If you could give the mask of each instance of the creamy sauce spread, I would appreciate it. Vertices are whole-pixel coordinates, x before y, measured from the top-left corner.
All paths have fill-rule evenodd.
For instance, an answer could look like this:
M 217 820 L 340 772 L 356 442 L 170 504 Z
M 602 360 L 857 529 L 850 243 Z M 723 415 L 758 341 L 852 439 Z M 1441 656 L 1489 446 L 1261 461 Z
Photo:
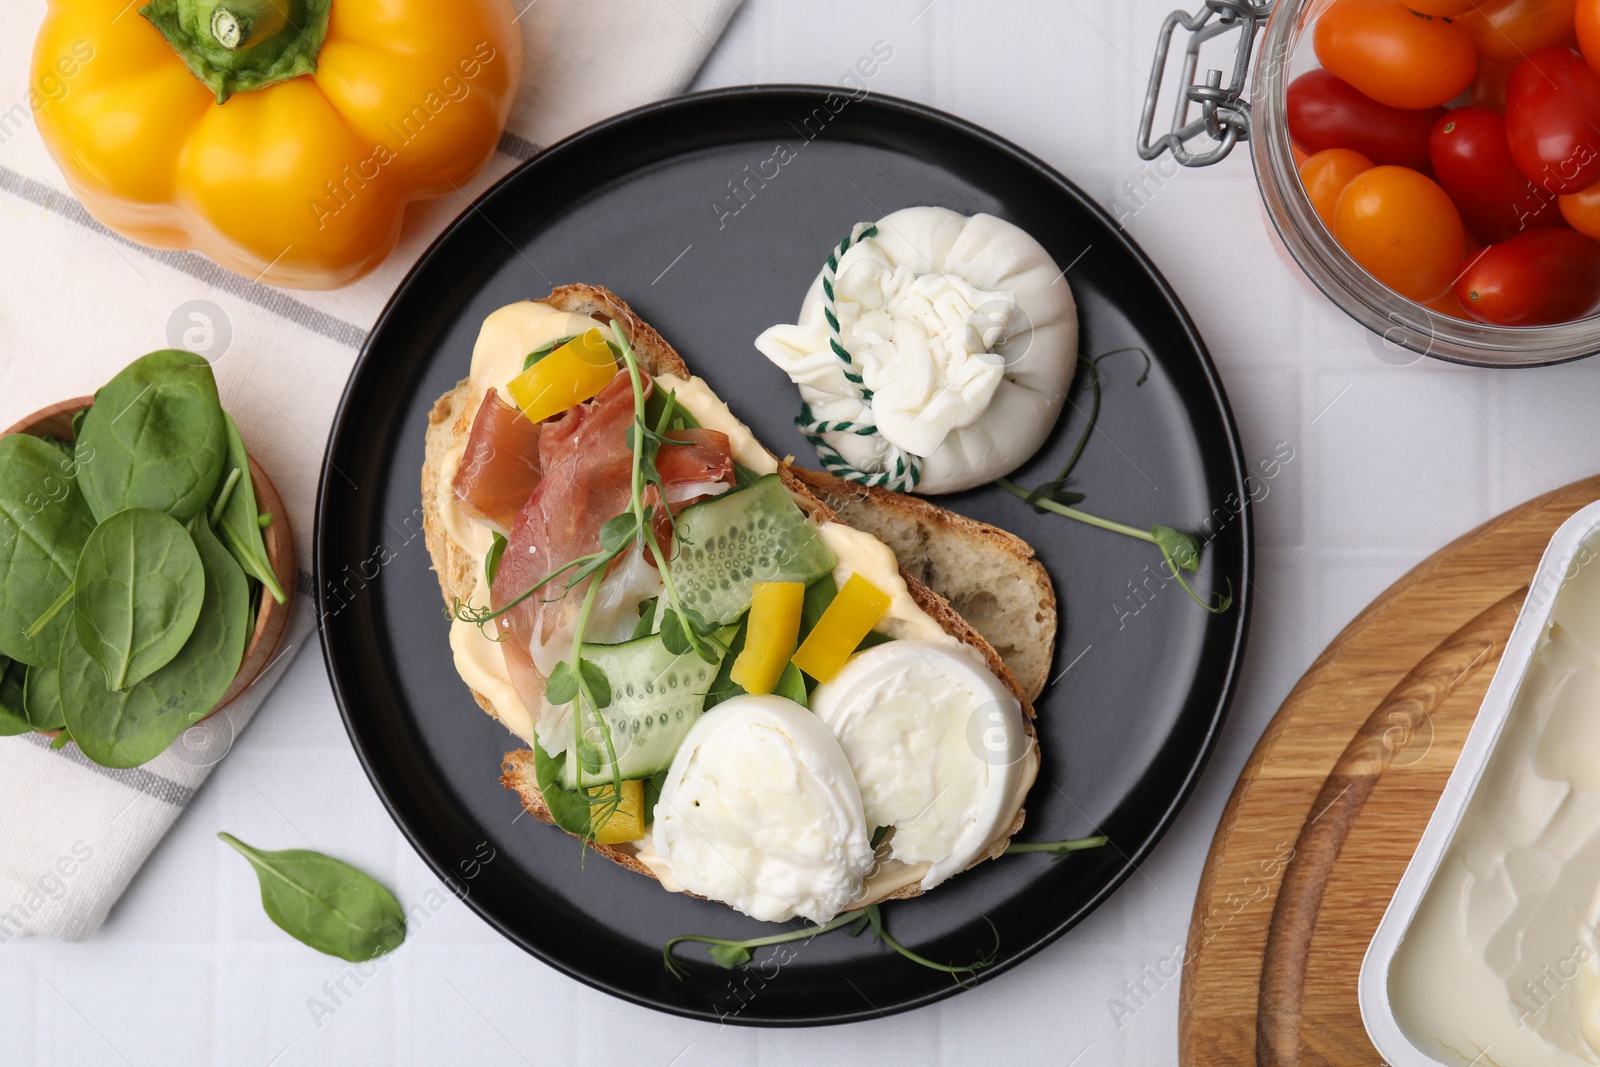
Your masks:
M 1394 1015 L 1420 1047 L 1445 1062 L 1524 1067 L 1553 1067 L 1600 1063 L 1600 754 L 1600 564 L 1590 563 L 1560 587 L 1552 614 L 1465 815 L 1394 957 L 1387 984 Z

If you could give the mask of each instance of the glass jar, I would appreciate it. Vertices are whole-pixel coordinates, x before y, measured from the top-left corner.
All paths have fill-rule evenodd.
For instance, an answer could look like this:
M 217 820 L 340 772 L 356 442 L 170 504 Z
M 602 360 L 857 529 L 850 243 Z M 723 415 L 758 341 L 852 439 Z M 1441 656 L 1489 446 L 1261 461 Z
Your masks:
M 1150 160 L 1169 150 L 1185 166 L 1204 166 L 1222 159 L 1237 141 L 1248 141 L 1254 170 L 1267 214 L 1281 242 L 1312 284 L 1348 315 L 1389 342 L 1427 356 L 1458 363 L 1491 366 L 1524 366 L 1560 363 L 1600 352 L 1600 316 L 1545 327 L 1500 327 L 1459 319 L 1416 304 L 1377 281 L 1343 250 L 1314 209 L 1299 176 L 1288 134 L 1286 88 L 1293 79 L 1319 66 L 1309 40 L 1313 21 L 1334 0 L 1282 0 L 1254 4 L 1243 0 L 1208 0 L 1193 16 L 1174 11 L 1163 26 L 1140 133 L 1139 154 Z M 1183 70 L 1187 85 L 1178 105 L 1172 132 L 1152 142 L 1150 135 L 1155 104 L 1172 34 L 1179 26 L 1191 32 Z M 1220 71 L 1210 71 L 1206 81 L 1193 84 L 1200 44 L 1229 32 L 1240 33 L 1232 81 L 1224 87 Z M 1252 40 L 1263 22 L 1265 27 L 1254 57 L 1249 103 L 1241 100 Z M 1214 142 L 1203 152 L 1191 152 L 1184 145 L 1198 136 Z M 1200 105 L 1201 116 L 1189 119 L 1193 105 Z

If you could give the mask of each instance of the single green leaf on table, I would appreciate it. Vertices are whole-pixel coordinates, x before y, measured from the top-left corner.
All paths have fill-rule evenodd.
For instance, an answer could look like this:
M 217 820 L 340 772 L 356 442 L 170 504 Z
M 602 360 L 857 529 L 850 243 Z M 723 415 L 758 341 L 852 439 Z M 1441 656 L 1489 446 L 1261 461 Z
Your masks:
M 219 838 L 247 858 L 258 876 L 264 910 L 269 918 L 286 933 L 317 951 L 352 962 L 370 961 L 397 949 L 406 937 L 406 917 L 394 895 L 369 876 L 347 864 L 317 852 L 299 849 L 264 851 L 249 846 L 228 833 L 219 833 Z
M 23 433 L 0 438 L 0 654 L 28 665 L 53 666 L 59 656 L 63 638 L 70 625 L 70 613 L 62 610 L 70 596 L 79 555 L 96 523 L 87 504 L 75 486 L 71 461 L 41 439 Z M 48 615 L 49 619 L 30 636 L 28 631 Z
M 34 729 L 26 713 L 24 696 L 25 678 L 29 668 L 25 665 L 0 656 L 0 737 L 27 734 Z
M 248 576 L 260 582 L 280 605 L 285 602 L 285 594 L 270 561 L 264 540 L 249 461 L 241 435 L 231 417 L 224 413 L 227 453 L 215 497 L 212 501 L 210 518 L 218 536 Z
M 176 350 L 161 350 L 137 359 L 97 392 L 95 402 L 84 419 L 79 440 L 78 484 L 97 521 L 129 507 L 146 507 L 165 512 L 183 523 L 204 511 L 221 479 L 228 450 L 226 423 L 210 365 L 202 356 Z
M 102 521 L 86 541 L 76 570 L 73 611 L 79 643 L 103 669 L 107 689 L 124 690 L 169 663 L 187 642 L 198 620 L 205 591 L 205 572 L 195 541 L 181 523 L 162 512 L 146 508 L 128 508 Z
M 24 695 L 24 706 L 27 718 L 33 729 L 39 731 L 61 730 L 66 725 L 60 691 L 60 677 L 58 667 L 34 667 L 28 669 Z
M 492 534 L 491 547 L 486 555 L 484 564 L 486 584 L 491 586 L 498 571 L 500 562 L 508 542 L 507 538 L 496 532 Z
M 106 766 L 129 767 L 145 763 L 165 750 L 183 731 L 206 716 L 226 692 L 241 663 L 250 628 L 248 584 L 242 570 L 204 522 L 194 523 L 193 535 L 204 569 L 204 596 L 200 613 L 189 640 L 167 665 L 121 693 L 106 689 L 104 674 L 77 641 L 76 629 L 70 630 L 59 663 L 59 684 L 65 725 L 87 758 Z

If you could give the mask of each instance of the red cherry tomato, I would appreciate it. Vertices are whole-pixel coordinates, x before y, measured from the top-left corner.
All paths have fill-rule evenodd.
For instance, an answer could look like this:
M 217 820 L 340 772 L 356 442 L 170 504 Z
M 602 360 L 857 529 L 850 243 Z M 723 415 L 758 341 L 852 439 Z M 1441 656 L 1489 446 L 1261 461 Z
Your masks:
M 1503 115 L 1506 105 L 1506 85 L 1510 75 L 1517 63 L 1513 61 L 1503 61 L 1480 59 L 1477 75 L 1470 90 L 1470 102 L 1472 106 L 1488 108 Z
M 1299 76 L 1288 86 L 1286 98 L 1289 131 L 1294 142 L 1312 154 L 1330 148 L 1349 148 L 1366 156 L 1378 165 L 1397 165 L 1425 171 L 1429 166 L 1428 139 L 1432 126 L 1444 109 L 1407 110 L 1381 105 L 1327 71 L 1318 69 Z
M 1525 230 L 1542 226 L 1561 225 L 1561 214 L 1554 195 L 1530 182 L 1513 162 L 1502 116 L 1485 108 L 1465 107 L 1448 111 L 1437 121 L 1430 138 L 1430 154 L 1436 179 L 1454 201 L 1467 228 L 1478 237 L 1491 243 L 1505 240 Z
M 1349 149 L 1336 148 L 1323 150 L 1311 156 L 1300 168 L 1300 177 L 1315 210 L 1330 231 L 1334 229 L 1334 216 L 1339 197 L 1347 184 L 1358 175 L 1372 168 L 1372 161 L 1359 153 Z
M 1450 19 L 1419 14 L 1407 8 L 1401 0 L 1337 0 L 1317 20 L 1313 33 L 1314 50 L 1323 67 L 1380 103 L 1404 109 L 1422 109 L 1444 104 L 1468 88 L 1477 73 L 1477 54 L 1468 35 Z
M 1600 239 L 1600 183 L 1578 193 L 1561 196 L 1558 201 L 1561 213 L 1569 225 L 1579 232 L 1591 238 Z
M 1380 166 L 1362 173 L 1349 182 L 1339 198 L 1335 213 L 1335 236 L 1343 248 L 1376 279 L 1402 295 L 1418 302 L 1435 301 L 1449 290 L 1465 257 L 1465 234 L 1456 208 L 1442 188 L 1422 173 L 1402 167 Z
M 1518 61 L 1535 51 L 1564 42 L 1573 30 L 1575 0 L 1478 0 L 1470 9 L 1460 14 L 1455 20 L 1471 40 L 1479 58 L 1504 61 Z
M 1503 326 L 1534 326 L 1566 322 L 1589 315 L 1600 305 L 1600 243 L 1564 227 L 1532 230 L 1485 249 L 1466 267 L 1453 289 L 1466 313 L 1478 321 Z
M 1555 46 L 1532 54 L 1515 68 L 1507 84 L 1506 128 L 1513 159 L 1524 175 L 1542 188 L 1559 195 L 1579 192 L 1600 180 L 1600 78 L 1569 48 Z

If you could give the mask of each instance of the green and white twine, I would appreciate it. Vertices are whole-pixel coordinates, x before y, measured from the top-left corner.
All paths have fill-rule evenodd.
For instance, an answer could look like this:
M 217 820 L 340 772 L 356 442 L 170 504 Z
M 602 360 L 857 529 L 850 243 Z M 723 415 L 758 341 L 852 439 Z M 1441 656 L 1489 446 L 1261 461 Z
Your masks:
M 795 422 L 800 431 L 814 446 L 823 469 L 829 473 L 856 483 L 902 491 L 913 490 L 920 481 L 920 458 L 885 440 L 889 469 L 869 473 L 858 470 L 824 439 L 823 434 L 844 433 L 865 437 L 878 436 L 876 424 L 849 420 L 825 421 L 816 419 L 808 403 L 803 403 Z M 827 257 L 822 274 L 823 312 L 828 328 L 829 346 L 840 364 L 845 379 L 855 390 L 860 402 L 871 412 L 873 391 L 865 386 L 861 374 L 841 337 L 834 286 L 839 260 L 853 245 L 877 235 L 877 226 L 871 223 L 858 223 Z

